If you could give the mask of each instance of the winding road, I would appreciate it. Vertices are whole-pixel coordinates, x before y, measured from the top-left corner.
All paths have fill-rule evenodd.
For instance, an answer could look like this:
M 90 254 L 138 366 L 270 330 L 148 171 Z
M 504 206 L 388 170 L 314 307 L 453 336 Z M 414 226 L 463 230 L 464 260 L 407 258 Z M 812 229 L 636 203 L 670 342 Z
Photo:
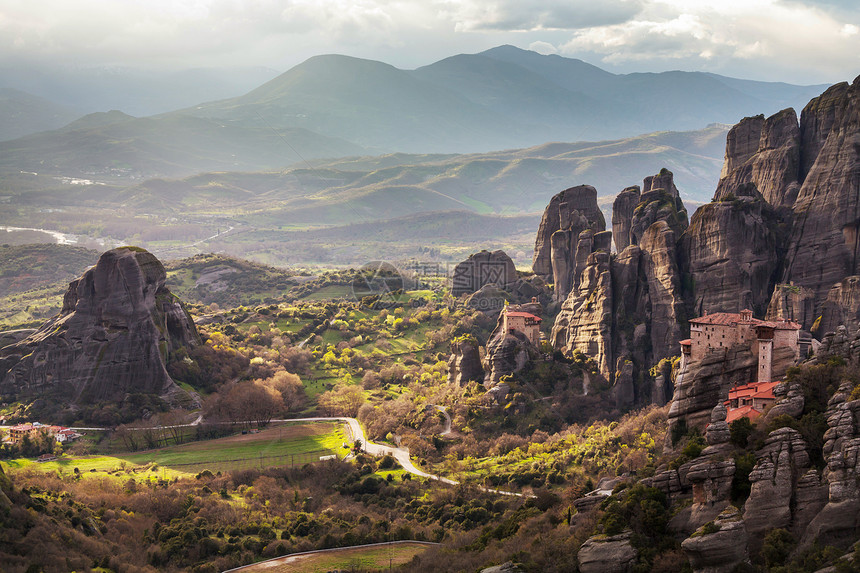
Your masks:
M 371 455 L 382 456 L 391 454 L 406 471 L 414 475 L 434 480 L 451 485 L 460 485 L 458 481 L 425 472 L 416 467 L 411 460 L 408 448 L 404 448 L 370 442 L 366 437 L 360 424 L 355 418 L 345 417 L 316 417 L 312 418 L 302 418 L 271 420 L 275 422 L 320 422 L 339 421 L 348 425 L 352 437 L 352 441 L 361 440 L 363 451 Z M 503 495 L 522 497 L 535 497 L 531 495 L 477 486 L 482 491 Z M 450 434 L 451 430 L 451 421 L 450 416 L 445 410 L 443 406 L 433 406 L 443 412 L 446 418 L 446 432 Z

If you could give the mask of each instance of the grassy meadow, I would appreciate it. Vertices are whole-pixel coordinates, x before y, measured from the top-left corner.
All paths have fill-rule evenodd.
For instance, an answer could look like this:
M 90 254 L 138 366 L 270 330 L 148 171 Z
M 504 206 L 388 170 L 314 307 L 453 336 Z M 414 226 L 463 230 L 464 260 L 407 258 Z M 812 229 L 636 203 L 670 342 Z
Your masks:
M 40 463 L 28 458 L 11 459 L 2 463 L 5 470 L 24 470 L 67 473 L 78 471 L 83 475 L 94 475 L 130 471 L 136 473 L 148 471 L 157 472 L 159 477 L 185 477 L 207 469 L 213 472 L 241 469 L 261 469 L 273 466 L 295 466 L 316 461 L 325 456 L 336 455 L 340 458 L 347 453 L 342 444 L 349 441 L 342 425 L 337 423 L 291 423 L 270 427 L 257 433 L 239 434 L 218 439 L 192 442 L 148 451 L 122 454 L 83 456 L 79 457 L 63 456 L 54 461 Z

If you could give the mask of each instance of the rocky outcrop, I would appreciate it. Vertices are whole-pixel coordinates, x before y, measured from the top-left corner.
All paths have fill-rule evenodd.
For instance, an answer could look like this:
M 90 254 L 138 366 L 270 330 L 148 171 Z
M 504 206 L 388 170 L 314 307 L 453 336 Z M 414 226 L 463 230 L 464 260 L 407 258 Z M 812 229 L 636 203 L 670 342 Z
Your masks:
M 766 414 L 764 421 L 766 423 L 778 416 L 787 415 L 798 419 L 802 414 L 804 410 L 805 402 L 803 391 L 800 384 L 795 383 L 781 382 L 774 387 L 773 392 L 776 401 Z
M 579 570 L 583 573 L 627 573 L 632 570 L 638 556 L 636 549 L 631 544 L 632 534 L 628 531 L 614 536 L 606 536 L 600 535 L 591 537 L 581 546 L 577 556 L 579 563 Z
M 517 280 L 516 268 L 511 258 L 502 250 L 492 251 L 483 250 L 478 253 L 470 255 L 468 259 L 458 264 L 454 270 L 452 282 L 452 293 L 455 297 L 476 292 L 486 285 L 492 285 L 503 289 L 514 284 Z
M 5 399 L 24 400 L 49 396 L 65 404 L 90 404 L 102 401 L 117 401 L 131 393 L 152 394 L 162 396 L 185 395 L 167 374 L 165 364 L 171 352 L 200 345 L 200 339 L 192 321 L 182 305 L 165 286 L 166 274 L 163 266 L 153 255 L 143 249 L 125 247 L 105 252 L 95 266 L 69 285 L 61 313 L 25 340 L 2 350 L 2 380 L 0 391 Z
M 631 218 L 629 234 L 629 243 L 634 244 L 639 244 L 643 236 L 650 226 L 656 222 L 663 221 L 671 228 L 678 239 L 687 228 L 688 224 L 688 217 L 674 182 L 672 172 L 664 168 L 659 174 L 647 177 L 644 181 L 644 189 L 634 210 Z
M 761 116 L 744 119 L 731 129 L 727 137 L 727 149 L 723 172 L 713 201 L 720 201 L 745 184 L 753 184 L 769 204 L 778 207 L 792 207 L 799 190 L 801 135 L 796 114 L 793 109 L 786 109 L 766 119 Z
M 692 536 L 684 540 L 681 545 L 691 564 L 695 573 L 732 573 L 737 566 L 749 560 L 749 553 L 747 547 L 747 535 L 743 520 L 738 509 L 733 506 L 729 506 L 720 514 L 716 520 L 699 528 Z
M 652 363 L 677 353 L 678 344 L 682 337 L 681 325 L 686 321 L 686 313 L 681 286 L 681 277 L 677 264 L 676 233 L 666 221 L 660 220 L 649 226 L 642 236 L 641 244 L 642 256 L 641 263 L 644 276 L 647 282 L 647 297 L 650 304 L 649 312 L 651 349 L 650 358 Z
M 791 284 L 776 284 L 768 305 L 766 320 L 771 321 L 782 319 L 789 320 L 803 325 L 807 324 L 812 325 L 815 319 L 815 296 L 812 290 Z
M 829 332 L 834 332 L 838 326 L 843 325 L 850 331 L 856 331 L 860 323 L 860 276 L 848 276 L 832 287 L 821 306 L 820 317 L 817 323 L 813 323 L 812 334 L 820 337 Z
M 700 361 L 688 364 L 676 377 L 675 391 L 668 415 L 669 425 L 673 426 L 683 419 L 689 427 L 704 429 L 709 420 L 711 411 L 717 403 L 725 399 L 730 388 L 738 385 L 745 384 L 754 379 L 757 368 L 757 356 L 752 354 L 748 346 L 737 345 L 730 348 L 715 348 L 708 352 Z
M 731 451 L 729 426 L 726 422 L 727 410 L 723 403 L 718 403 L 711 412 L 710 423 L 706 429 L 705 435 L 708 447 L 703 450 L 701 456 L 690 463 L 686 472 L 686 480 L 692 487 L 693 502 L 686 526 L 687 531 L 695 529 L 716 518 L 729 504 L 732 482 L 736 468 L 734 460 L 728 455 Z
M 529 340 L 526 335 L 519 331 L 505 332 L 504 327 L 505 314 L 501 313 L 498 318 L 496 326 L 489 338 L 486 347 L 486 353 L 483 360 L 484 386 L 488 389 L 497 387 L 503 377 L 518 372 L 524 368 L 528 362 L 538 356 L 538 350 Z M 509 306 L 509 310 L 518 310 L 531 313 L 539 316 L 542 311 L 542 306 L 538 301 L 524 305 Z
M 484 376 L 479 349 L 477 342 L 473 337 L 462 337 L 451 342 L 451 355 L 448 362 L 448 383 L 463 387 L 471 381 L 483 382 Z
M 767 531 L 777 528 L 792 529 L 793 511 L 796 505 L 795 493 L 797 483 L 810 467 L 810 461 L 805 442 L 798 431 L 788 427 L 775 430 L 766 439 L 764 447 L 756 453 L 757 462 L 749 477 L 751 484 L 751 492 L 745 506 L 744 519 L 749 537 L 751 550 L 757 552 Z
M 630 232 L 635 208 L 639 205 L 640 197 L 640 186 L 632 186 L 624 189 L 616 198 L 613 204 L 612 217 L 612 229 L 616 252 L 622 252 L 627 246 L 631 244 Z
M 485 375 L 484 382 L 485 387 L 490 388 L 497 385 L 502 377 L 522 370 L 536 351 L 523 333 L 515 332 L 498 337 L 494 337 L 488 342 L 484 366 Z
M 552 345 L 568 354 L 578 350 L 596 361 L 600 372 L 612 385 L 616 405 L 621 409 L 649 401 L 653 391 L 646 374 L 653 364 L 675 353 L 685 325 L 685 307 L 678 262 L 677 239 L 686 227 L 686 214 L 670 171 L 664 169 L 659 174 L 646 178 L 641 196 L 638 187 L 629 187 L 619 195 L 614 205 L 613 226 L 617 234 L 616 244 L 625 248 L 613 258 L 609 257 L 609 233 L 596 233 L 589 229 L 580 233 L 575 254 L 566 250 L 567 262 L 554 261 L 554 269 L 561 269 L 570 276 L 570 292 L 564 301 L 552 331 Z M 564 288 L 567 283 L 557 281 L 556 288 Z M 666 395 L 663 387 L 655 395 Z
M 860 129 L 860 81 L 856 80 L 851 86 L 841 85 L 834 86 L 806 106 L 801 117 L 802 148 L 801 175 L 802 184 L 794 207 L 794 223 L 782 282 L 789 282 L 814 291 L 816 307 L 825 300 L 832 287 L 848 276 L 860 274 L 860 203 L 857 199 L 858 175 L 860 168 L 860 147 L 856 144 Z M 805 330 L 813 325 L 804 323 Z
M 707 312 L 738 312 L 745 308 L 751 309 L 759 316 L 763 315 L 769 302 L 781 256 L 783 240 L 780 231 L 780 218 L 750 183 L 734 189 L 736 199 L 710 203 L 699 208 L 694 215 L 689 228 L 682 240 L 686 269 L 692 280 L 693 291 L 692 295 L 693 315 L 700 316 Z
M 552 328 L 551 339 L 552 346 L 571 356 L 576 349 L 594 359 L 598 365 L 600 373 L 608 380 L 612 380 L 614 365 L 612 351 L 613 300 L 610 267 L 610 254 L 606 251 L 600 251 L 589 254 L 579 287 L 565 300 Z
M 606 223 L 603 215 L 597 203 L 597 190 L 587 184 L 567 189 L 553 197 L 544 212 L 536 238 L 533 265 L 534 272 L 542 278 L 555 284 L 556 300 L 562 301 L 574 286 L 575 261 L 583 260 L 591 250 L 582 257 L 578 257 L 580 235 L 587 230 L 597 233 L 605 231 Z
M 828 488 L 827 503 L 809 524 L 801 541 L 800 549 L 808 547 L 814 542 L 845 548 L 856 540 L 857 531 L 860 530 L 860 400 L 846 401 L 854 384 L 846 380 L 828 403 L 827 416 L 828 429 L 824 436 L 825 440 L 823 451 L 827 465 L 823 476 Z
M 811 359 L 812 363 L 822 364 L 832 357 L 839 357 L 844 359 L 853 365 L 860 364 L 860 330 L 849 331 L 846 327 L 841 325 L 833 332 L 831 332 L 824 336 L 820 345 Z
M 721 174 L 721 180 L 726 178 L 749 161 L 758 150 L 765 119 L 763 115 L 744 118 L 727 133 L 725 158 Z

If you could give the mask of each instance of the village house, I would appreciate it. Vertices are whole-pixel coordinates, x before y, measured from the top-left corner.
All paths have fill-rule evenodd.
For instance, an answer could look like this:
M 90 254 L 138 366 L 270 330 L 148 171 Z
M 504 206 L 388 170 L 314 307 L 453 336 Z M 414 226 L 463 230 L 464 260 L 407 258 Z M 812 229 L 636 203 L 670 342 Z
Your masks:
M 690 320 L 691 339 L 681 341 L 681 366 L 682 372 L 688 363 L 700 361 L 708 352 L 721 348 L 730 348 L 736 345 L 747 346 L 758 359 L 756 383 L 771 382 L 773 374 L 773 356 L 776 349 L 789 349 L 796 361 L 800 358 L 801 350 L 799 335 L 801 325 L 782 319 L 775 321 L 766 321 L 754 318 L 751 310 L 746 309 L 738 313 L 718 313 L 708 314 Z
M 37 422 L 35 423 L 26 423 L 18 424 L 9 428 L 7 442 L 17 445 L 21 443 L 25 436 L 29 436 L 32 439 L 36 438 L 39 432 L 45 432 L 52 437 L 58 442 L 63 443 L 72 441 L 82 435 L 71 429 L 60 426 L 56 426 L 44 425 Z
M 765 408 L 776 400 L 773 390 L 779 382 L 770 381 L 768 382 L 757 382 L 735 387 L 730 390 L 725 404 L 727 408 L 727 417 L 726 422 L 730 423 L 737 419 L 744 417 L 754 420 L 762 414 Z

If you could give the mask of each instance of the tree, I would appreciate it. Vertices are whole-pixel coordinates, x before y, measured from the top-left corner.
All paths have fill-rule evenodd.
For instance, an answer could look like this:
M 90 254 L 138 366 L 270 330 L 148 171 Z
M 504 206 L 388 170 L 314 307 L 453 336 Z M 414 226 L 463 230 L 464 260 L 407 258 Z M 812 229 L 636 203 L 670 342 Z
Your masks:
M 299 376 L 295 374 L 281 370 L 276 372 L 270 377 L 261 381 L 260 384 L 277 392 L 281 397 L 283 403 L 283 407 L 288 411 L 295 411 L 301 409 L 305 402 L 306 398 L 303 384 Z
M 329 415 L 334 415 L 355 417 L 365 400 L 363 392 L 360 387 L 352 385 L 342 385 L 334 389 L 321 394 L 318 398 L 318 405 L 322 409 Z

